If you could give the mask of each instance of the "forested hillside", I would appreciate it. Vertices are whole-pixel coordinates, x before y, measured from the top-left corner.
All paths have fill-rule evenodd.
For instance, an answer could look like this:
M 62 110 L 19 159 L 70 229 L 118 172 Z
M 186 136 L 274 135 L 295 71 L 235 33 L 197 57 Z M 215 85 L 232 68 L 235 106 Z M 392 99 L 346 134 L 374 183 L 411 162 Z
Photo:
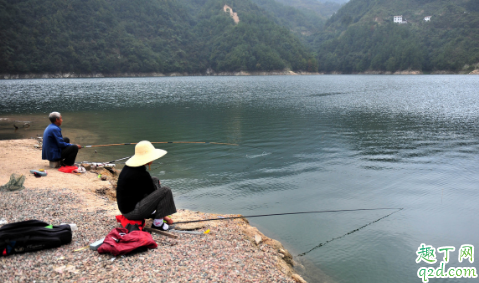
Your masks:
M 199 56 L 197 45 L 199 43 L 191 32 L 191 26 L 186 11 L 174 1 L 141 1 L 119 0 L 112 1 L 100 0 L 94 1 L 66 0 L 0 0 L 0 24 L 1 34 L 0 73 L 53 72 L 77 72 L 81 73 L 100 72 L 108 73 L 113 72 L 195 71 L 201 69 L 201 63 L 193 59 Z
M 334 3 L 343 5 L 344 4 L 350 1 L 351 0 L 316 0 L 314 1 L 318 1 L 326 3 Z M 287 0 L 282 0 L 285 1 L 289 1 Z M 294 1 L 296 0 L 291 0 Z
M 316 71 L 316 61 L 304 45 L 287 29 L 278 25 L 270 15 L 248 0 L 193 0 L 189 1 L 155 0 L 0 0 L 0 73 L 42 73 L 47 72 L 108 73 L 131 72 L 204 72 L 209 68 L 215 71 L 268 71 L 288 69 Z M 223 7 L 227 3 L 239 17 L 240 21 L 237 25 Z
M 209 67 L 216 71 L 238 71 L 242 70 L 253 71 L 259 71 L 282 70 L 286 68 L 293 70 L 317 71 L 317 63 L 313 55 L 290 30 L 277 24 L 270 13 L 260 8 L 249 0 L 179 0 L 183 4 L 194 2 L 197 8 L 191 11 L 192 18 L 195 22 L 193 33 L 197 35 L 203 44 L 204 55 L 208 60 Z M 239 17 L 239 23 L 235 24 L 228 14 L 221 12 L 226 2 Z
M 341 7 L 341 5 L 348 1 L 344 0 L 327 0 L 323 1 L 315 0 L 274 0 L 277 2 L 289 6 L 296 8 L 305 13 L 313 13 L 321 17 L 329 18 L 333 14 Z
M 317 51 L 320 71 L 349 73 L 353 72 L 380 71 L 417 70 L 426 72 L 441 71 L 465 72 L 475 69 L 473 65 L 479 63 L 479 0 L 459 0 L 455 1 L 441 0 L 352 0 L 345 5 L 325 23 L 325 30 L 316 34 L 312 43 Z M 403 15 L 404 24 L 393 23 L 393 16 Z M 431 16 L 430 23 L 423 20 L 427 16 Z
M 280 0 L 251 0 L 256 4 L 274 17 L 276 23 L 289 29 L 295 33 L 298 37 L 308 36 L 321 31 L 328 17 L 319 14 L 314 11 L 305 9 L 304 10 L 300 10 L 291 6 L 280 3 Z M 309 0 L 319 4 L 321 3 L 314 0 Z
M 102 74 L 135 73 L 203 73 L 249 71 L 276 71 L 287 70 L 331 73 L 390 72 L 413 70 L 428 72 L 467 72 L 479 67 L 479 0 L 350 0 L 321 1 L 313 0 L 0 0 L 0 74 L 55 73 Z M 403 15 L 403 23 L 393 23 L 393 17 Z M 431 16 L 430 21 L 423 20 L 427 16 Z

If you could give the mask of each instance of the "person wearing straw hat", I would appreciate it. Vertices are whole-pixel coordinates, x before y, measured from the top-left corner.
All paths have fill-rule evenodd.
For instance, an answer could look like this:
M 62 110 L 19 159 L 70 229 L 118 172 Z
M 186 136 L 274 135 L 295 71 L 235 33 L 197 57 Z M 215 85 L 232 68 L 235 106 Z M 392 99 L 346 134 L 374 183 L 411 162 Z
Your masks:
M 121 212 L 127 219 L 134 220 L 142 220 L 146 218 L 154 218 L 152 228 L 163 230 L 167 230 L 173 221 L 167 216 L 177 212 L 172 193 L 170 188 L 161 185 L 159 179 L 150 175 L 146 169 L 146 165 L 150 166 L 153 161 L 165 155 L 167 151 L 161 149 L 157 149 L 148 141 L 141 141 L 135 147 L 135 155 L 128 159 L 119 176 L 117 184 L 117 201 L 118 207 Z M 165 224 L 163 220 L 168 221 Z

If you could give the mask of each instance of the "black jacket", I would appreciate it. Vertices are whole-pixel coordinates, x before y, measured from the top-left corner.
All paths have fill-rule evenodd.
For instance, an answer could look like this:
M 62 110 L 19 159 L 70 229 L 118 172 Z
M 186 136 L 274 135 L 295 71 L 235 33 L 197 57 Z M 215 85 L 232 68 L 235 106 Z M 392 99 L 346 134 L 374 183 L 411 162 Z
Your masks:
M 126 214 L 134 210 L 137 203 L 155 190 L 155 186 L 152 179 L 150 174 L 146 170 L 146 166 L 134 167 L 130 167 L 125 165 L 120 174 L 119 177 L 116 190 L 117 194 L 117 199 L 118 207 L 122 214 Z

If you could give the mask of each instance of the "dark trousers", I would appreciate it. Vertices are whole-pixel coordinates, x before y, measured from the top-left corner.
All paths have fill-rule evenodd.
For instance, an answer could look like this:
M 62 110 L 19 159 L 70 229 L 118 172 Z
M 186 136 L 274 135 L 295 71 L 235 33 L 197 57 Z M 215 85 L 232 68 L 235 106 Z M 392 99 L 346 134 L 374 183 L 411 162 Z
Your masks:
M 78 146 L 76 145 L 70 145 L 72 146 L 68 146 L 62 149 L 61 155 L 61 159 L 62 159 L 64 164 L 69 166 L 73 166 L 75 162 L 76 157 L 78 152 Z
M 172 193 L 170 188 L 164 186 L 160 186 L 159 181 L 156 177 L 151 178 L 155 184 L 156 190 L 138 202 L 134 210 L 124 215 L 127 219 L 134 220 L 141 220 L 153 217 L 152 213 L 156 210 L 154 217 L 155 219 L 159 219 L 177 212 Z

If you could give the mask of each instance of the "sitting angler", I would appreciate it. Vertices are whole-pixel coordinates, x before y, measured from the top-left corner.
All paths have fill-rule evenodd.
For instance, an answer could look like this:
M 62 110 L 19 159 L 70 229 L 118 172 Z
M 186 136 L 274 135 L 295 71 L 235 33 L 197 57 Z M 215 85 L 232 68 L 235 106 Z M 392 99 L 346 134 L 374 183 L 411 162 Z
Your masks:
M 135 155 L 127 161 L 119 176 L 117 184 L 117 201 L 118 207 L 124 217 L 130 220 L 142 220 L 148 218 L 154 218 L 152 228 L 166 231 L 173 222 L 168 216 L 177 212 L 171 190 L 167 187 L 161 186 L 159 179 L 150 175 L 146 169 L 146 165 L 150 166 L 155 160 L 165 155 L 167 151 L 160 149 L 155 149 L 153 145 L 148 141 L 140 141 L 135 148 Z M 168 221 L 165 224 L 163 220 Z
M 73 166 L 79 149 L 81 149 L 81 145 L 70 144 L 67 138 L 63 138 L 60 126 L 61 126 L 63 121 L 60 112 L 53 112 L 49 114 L 49 119 L 52 123 L 46 127 L 43 137 L 42 156 L 42 160 L 57 161 L 61 161 L 62 165 Z

